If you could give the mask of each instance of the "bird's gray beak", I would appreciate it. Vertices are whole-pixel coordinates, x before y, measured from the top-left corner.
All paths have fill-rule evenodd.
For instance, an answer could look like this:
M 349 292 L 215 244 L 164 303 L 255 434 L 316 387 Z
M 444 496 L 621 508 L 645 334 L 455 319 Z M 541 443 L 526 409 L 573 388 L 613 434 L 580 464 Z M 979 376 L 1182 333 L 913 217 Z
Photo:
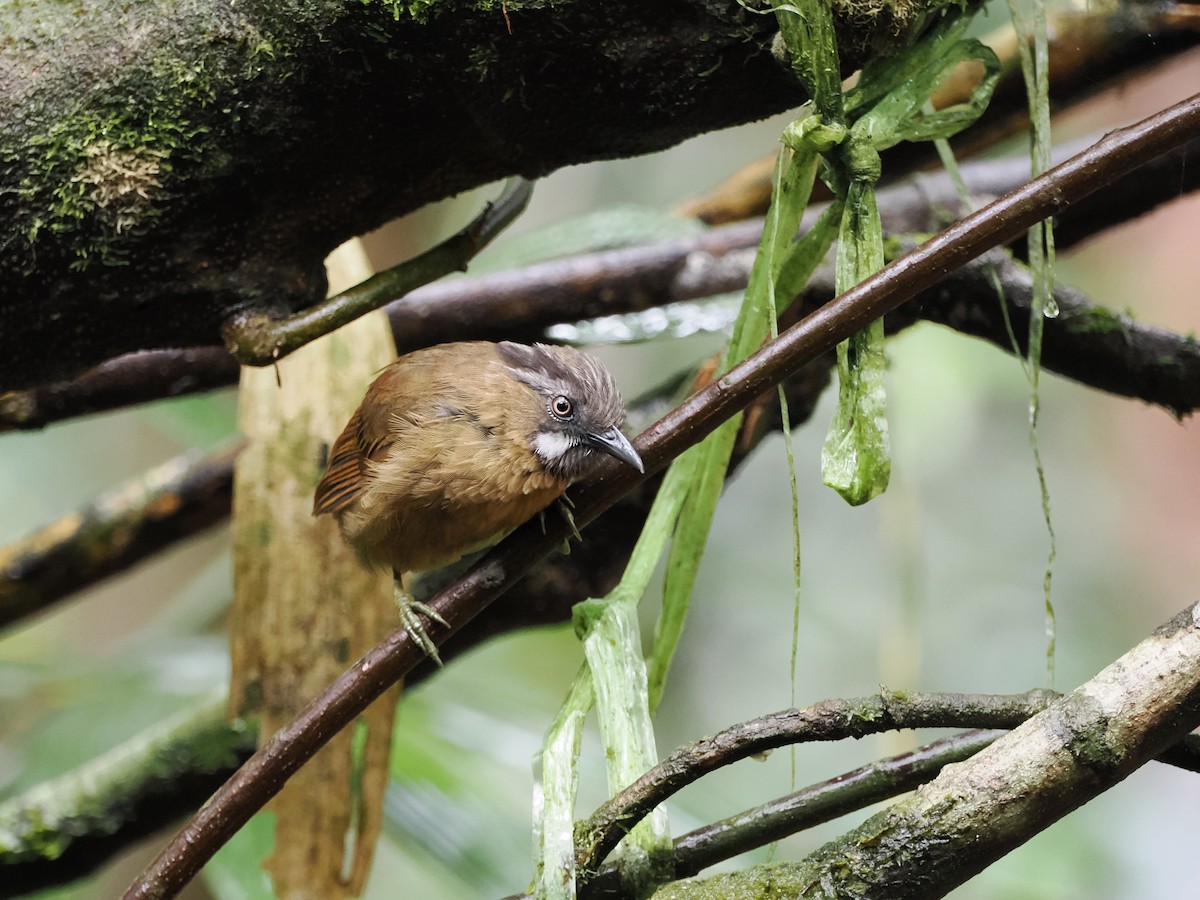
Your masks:
M 586 439 L 589 445 L 635 468 L 639 472 L 644 473 L 644 465 L 639 455 L 625 435 L 618 428 L 614 427 L 603 432 L 587 434 Z

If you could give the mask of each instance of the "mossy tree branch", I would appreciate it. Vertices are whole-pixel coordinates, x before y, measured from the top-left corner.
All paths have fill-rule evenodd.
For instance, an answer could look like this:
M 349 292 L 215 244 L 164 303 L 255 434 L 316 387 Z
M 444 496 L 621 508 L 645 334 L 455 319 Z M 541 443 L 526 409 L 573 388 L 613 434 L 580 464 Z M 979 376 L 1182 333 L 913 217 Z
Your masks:
M 8 6 L 0 19 L 7 39 L 0 52 L 0 298 L 0 388 L 20 387 L 74 374 L 125 351 L 214 344 L 223 324 L 237 312 L 287 316 L 324 298 L 323 259 L 334 246 L 428 202 L 514 174 L 535 178 L 569 164 L 655 151 L 705 131 L 753 120 L 799 105 L 804 94 L 773 54 L 774 22 L 735 3 L 673 0 L 669 4 L 473 0 L 413 4 L 351 0 L 222 3 L 212 0 L 74 3 L 39 0 Z M 886 17 L 841 28 L 847 70 L 912 26 Z M 903 5 L 916 19 L 942 3 Z
M 78 879 L 128 847 L 133 842 L 161 828 L 206 799 L 218 779 L 253 752 L 258 726 L 248 721 L 228 722 L 226 714 L 226 698 L 223 686 L 192 708 L 183 710 L 79 768 L 0 803 L 0 869 L 7 897 Z

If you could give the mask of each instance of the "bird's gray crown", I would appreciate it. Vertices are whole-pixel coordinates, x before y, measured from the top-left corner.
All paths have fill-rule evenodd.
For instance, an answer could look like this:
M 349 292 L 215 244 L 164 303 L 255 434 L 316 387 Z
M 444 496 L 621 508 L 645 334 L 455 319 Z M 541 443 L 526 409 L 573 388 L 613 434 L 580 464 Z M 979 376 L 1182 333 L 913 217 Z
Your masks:
M 617 385 L 610 372 L 598 361 L 586 353 L 570 347 L 539 344 L 528 345 L 504 342 L 496 345 L 500 356 L 515 377 L 528 386 L 545 400 L 547 413 L 532 440 L 533 448 L 547 468 L 560 477 L 571 480 L 584 476 L 603 456 L 596 450 L 594 437 L 620 427 L 626 415 Z M 566 418 L 557 416 L 552 408 L 553 401 L 560 396 L 568 398 L 572 406 L 572 414 Z
M 541 344 L 526 345 L 503 341 L 498 346 L 499 353 L 515 377 L 548 400 L 560 394 L 569 398 L 576 405 L 576 419 L 585 430 L 603 431 L 621 424 L 625 416 L 624 406 L 617 386 L 610 372 L 592 356 L 572 347 Z

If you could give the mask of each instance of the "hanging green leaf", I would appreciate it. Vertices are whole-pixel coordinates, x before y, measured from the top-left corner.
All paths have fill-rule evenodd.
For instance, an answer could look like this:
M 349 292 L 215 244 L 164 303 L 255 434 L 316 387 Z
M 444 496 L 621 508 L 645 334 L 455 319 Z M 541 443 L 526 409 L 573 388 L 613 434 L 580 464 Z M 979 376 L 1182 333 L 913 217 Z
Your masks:
M 776 11 L 795 72 L 814 92 L 814 107 L 822 111 L 822 121 L 807 126 L 810 133 L 834 140 L 829 121 L 844 129 L 846 120 L 851 122 L 848 133 L 822 148 L 827 166 L 824 177 L 842 203 L 838 243 L 837 290 L 844 293 L 883 266 L 882 233 L 873 188 L 881 173 L 878 152 L 902 141 L 942 139 L 974 121 L 986 106 L 1001 70 L 993 53 L 976 41 L 962 39 L 969 17 L 948 12 L 919 43 L 900 56 L 876 60 L 864 67 L 856 87 L 835 99 L 815 93 L 834 90 L 828 78 L 821 78 L 831 57 L 819 44 L 825 29 L 813 22 L 823 14 L 820 3 L 776 4 Z M 882 323 L 877 322 L 838 348 L 839 406 L 823 449 L 823 480 L 852 504 L 862 504 L 885 490 L 890 476 L 890 440 L 887 426 Z M 985 75 L 967 102 L 934 112 L 926 108 L 933 91 L 958 63 L 973 59 L 983 65 Z M 797 140 L 808 138 L 803 126 L 793 133 Z M 813 62 L 809 55 L 814 49 L 826 63 Z
M 854 506 L 864 503 L 886 490 L 890 475 L 890 440 L 886 415 L 884 337 L 882 320 L 878 320 L 837 347 L 840 402 L 823 448 L 823 481 Z M 835 279 L 837 293 L 844 292 L 883 266 L 882 230 L 873 186 L 879 175 L 879 157 L 872 146 L 852 132 L 852 138 L 843 155 L 842 171 L 851 174 L 841 221 Z

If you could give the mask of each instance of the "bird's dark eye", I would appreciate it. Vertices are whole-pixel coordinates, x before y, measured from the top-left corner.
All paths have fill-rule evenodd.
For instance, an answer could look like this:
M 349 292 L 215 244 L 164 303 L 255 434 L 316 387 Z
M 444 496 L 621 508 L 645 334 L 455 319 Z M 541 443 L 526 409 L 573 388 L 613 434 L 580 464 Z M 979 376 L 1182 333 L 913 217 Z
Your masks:
M 567 397 L 563 395 L 558 395 L 551 400 L 550 408 L 552 413 L 557 417 L 561 419 L 569 418 L 573 415 L 574 407 L 572 401 Z

